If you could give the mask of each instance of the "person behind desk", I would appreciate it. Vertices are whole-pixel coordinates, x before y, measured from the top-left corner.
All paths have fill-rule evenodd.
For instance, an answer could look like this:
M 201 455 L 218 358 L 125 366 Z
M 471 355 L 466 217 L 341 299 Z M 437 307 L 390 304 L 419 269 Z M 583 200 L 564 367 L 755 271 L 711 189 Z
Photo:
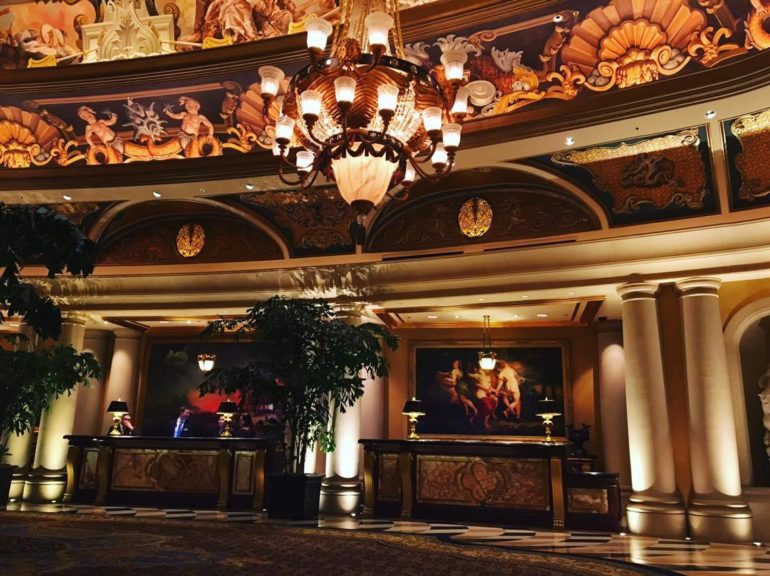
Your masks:
M 190 410 L 188 407 L 181 407 L 177 420 L 171 422 L 171 433 L 174 438 L 187 437 L 191 436 L 191 432 L 189 420 Z
M 238 425 L 234 435 L 238 437 L 247 438 L 252 438 L 256 436 L 256 432 L 251 415 L 247 413 L 241 415 Z
M 108 430 L 106 435 L 113 435 L 113 431 L 117 429 L 117 434 L 123 436 L 132 436 L 134 433 L 134 428 L 130 414 L 127 413 L 122 415 L 120 422 L 117 424 L 112 424 Z

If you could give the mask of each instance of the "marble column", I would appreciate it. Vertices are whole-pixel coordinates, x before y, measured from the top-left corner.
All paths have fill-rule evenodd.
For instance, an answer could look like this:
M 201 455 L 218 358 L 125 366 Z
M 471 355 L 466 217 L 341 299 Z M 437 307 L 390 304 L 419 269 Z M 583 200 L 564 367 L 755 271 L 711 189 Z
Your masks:
M 66 484 L 66 464 L 69 445 L 64 435 L 72 434 L 77 404 L 78 387 L 69 394 L 65 394 L 52 399 L 49 408 L 43 412 L 41 417 L 33 467 L 25 483 L 23 497 L 24 501 L 43 503 L 61 502 Z M 84 322 L 76 317 L 63 318 L 61 335 L 57 344 L 64 346 L 71 346 L 78 351 L 82 351 L 85 329 Z
M 362 423 L 362 413 L 365 407 L 369 410 L 369 399 L 365 396 L 371 391 L 376 390 L 377 386 L 365 373 L 361 376 L 366 378 L 364 396 L 344 412 L 338 412 L 335 430 L 335 450 L 326 456 L 326 477 L 322 483 L 320 503 L 320 511 L 329 514 L 353 514 L 359 511 L 361 500 L 361 483 L 360 476 L 361 450 L 358 442 L 361 437 Z M 362 315 L 361 308 L 356 306 L 339 310 L 336 316 L 356 326 L 367 321 Z M 367 412 L 367 419 L 371 415 Z
M 699 539 L 741 542 L 750 541 L 752 536 L 752 514 L 746 503 L 742 500 L 736 431 L 718 296 L 721 281 L 715 278 L 691 278 L 676 283 L 680 295 L 688 392 L 689 428 L 693 491 L 688 511 L 688 519 L 692 536 Z
M 9 501 L 14 502 L 21 500 L 23 495 L 24 485 L 29 472 L 32 443 L 32 430 L 30 429 L 21 434 L 10 434 L 7 445 L 8 454 L 2 457 L 2 463 L 17 467 L 13 474 L 11 486 L 9 492 Z M 37 336 L 32 327 L 23 323 L 18 331 L 28 339 L 16 345 L 18 349 L 34 350 L 37 345 Z
M 105 384 L 109 367 L 109 351 L 112 334 L 107 330 L 86 330 L 83 345 L 84 351 L 92 353 L 102 369 L 102 378 L 90 380 L 90 386 L 81 388 L 78 395 L 75 423 L 72 434 L 79 435 L 97 435 L 104 434 L 106 430 L 101 428 L 103 415 Z
M 617 287 L 622 300 L 623 337 L 625 354 L 626 399 L 632 494 L 626 509 L 630 532 L 667 537 L 683 537 L 686 532 L 686 517 L 683 502 L 676 485 L 672 440 L 667 405 L 656 298 L 657 285 L 645 282 L 632 282 Z
M 139 369 L 139 352 L 142 333 L 127 329 L 119 329 L 114 332 L 115 336 L 113 350 L 108 377 L 100 411 L 101 419 L 100 431 L 106 431 L 112 422 L 112 416 L 106 412 L 108 406 L 111 401 L 121 399 L 128 402 L 128 406 L 133 415 L 136 409 L 137 396 L 136 392 Z
M 630 489 L 631 479 L 628 445 L 628 430 L 626 400 L 625 367 L 625 352 L 623 346 L 622 327 L 619 322 L 611 321 L 596 324 L 599 362 L 599 399 L 601 424 L 603 459 L 603 469 L 608 472 L 618 473 L 621 487 L 625 493 Z

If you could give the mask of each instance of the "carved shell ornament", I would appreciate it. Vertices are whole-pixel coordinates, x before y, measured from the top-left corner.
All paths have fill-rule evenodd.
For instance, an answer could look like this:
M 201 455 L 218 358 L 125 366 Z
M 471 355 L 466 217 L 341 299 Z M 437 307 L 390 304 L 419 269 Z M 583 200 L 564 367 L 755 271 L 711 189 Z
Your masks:
M 605 91 L 615 86 L 622 88 L 643 84 L 657 80 L 661 76 L 671 76 L 682 70 L 690 60 L 687 48 L 693 34 L 697 34 L 706 26 L 706 15 L 701 11 L 690 6 L 686 0 L 658 0 L 643 2 L 632 0 L 615 0 L 609 4 L 591 11 L 583 21 L 572 29 L 572 36 L 562 52 L 562 60 L 566 66 L 579 68 L 586 77 L 585 87 L 597 91 Z

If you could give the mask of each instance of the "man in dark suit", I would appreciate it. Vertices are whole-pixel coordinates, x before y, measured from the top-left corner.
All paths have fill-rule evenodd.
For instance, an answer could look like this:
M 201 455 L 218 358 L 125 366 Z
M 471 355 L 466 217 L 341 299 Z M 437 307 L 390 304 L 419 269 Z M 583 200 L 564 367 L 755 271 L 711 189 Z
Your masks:
M 189 423 L 190 409 L 187 407 L 181 407 L 177 420 L 171 422 L 171 433 L 174 438 L 187 437 L 191 436 L 191 431 Z

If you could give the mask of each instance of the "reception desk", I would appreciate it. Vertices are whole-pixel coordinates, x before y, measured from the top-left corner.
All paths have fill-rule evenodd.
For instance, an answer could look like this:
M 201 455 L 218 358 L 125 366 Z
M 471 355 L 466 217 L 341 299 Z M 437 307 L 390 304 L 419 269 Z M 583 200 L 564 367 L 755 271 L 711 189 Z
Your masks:
M 617 485 L 617 474 L 568 474 L 567 445 L 559 443 L 422 439 L 418 440 L 360 440 L 364 448 L 364 512 L 375 516 L 485 522 L 532 527 L 603 529 L 620 530 L 620 494 Z
M 104 437 L 82 436 L 67 436 L 70 446 L 68 454 L 65 501 L 92 503 L 99 505 L 129 505 L 240 508 L 262 510 L 264 502 L 264 484 L 265 474 L 273 471 L 274 453 L 274 442 L 263 439 L 138 437 L 110 436 Z

